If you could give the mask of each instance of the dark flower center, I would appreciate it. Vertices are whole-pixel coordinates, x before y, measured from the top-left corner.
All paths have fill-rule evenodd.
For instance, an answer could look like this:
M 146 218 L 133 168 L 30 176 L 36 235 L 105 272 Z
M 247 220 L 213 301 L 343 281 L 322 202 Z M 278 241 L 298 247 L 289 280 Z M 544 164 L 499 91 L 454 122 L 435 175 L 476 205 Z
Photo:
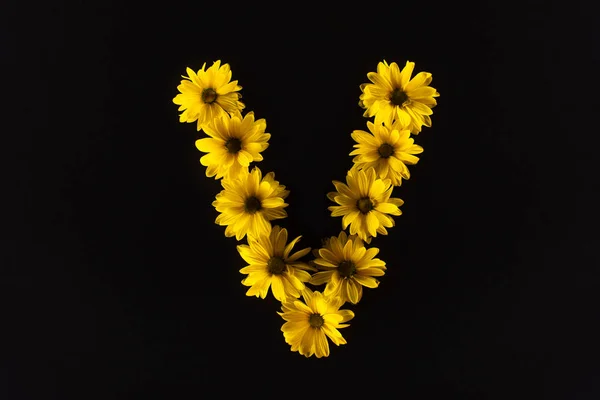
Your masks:
M 401 91 L 399 88 L 395 88 L 392 92 L 390 98 L 390 100 L 394 105 L 401 106 L 407 99 L 408 101 L 408 97 L 405 92 Z
M 324 320 L 322 316 L 319 314 L 311 314 L 309 318 L 309 322 L 310 326 L 315 328 L 319 328 L 324 324 Z
M 226 142 L 225 146 L 228 150 L 229 153 L 236 153 L 240 151 L 241 149 L 241 142 L 239 139 L 235 138 L 231 138 Z
M 366 214 L 372 210 L 373 210 L 374 206 L 372 201 L 367 197 L 358 200 L 356 204 L 358 209 L 364 214 Z
M 254 213 L 260 210 L 262 207 L 260 200 L 254 196 L 247 198 L 245 204 L 245 211 L 249 213 Z
M 394 154 L 394 148 L 392 145 L 385 143 L 384 143 L 379 147 L 378 151 L 381 157 L 384 158 L 388 158 Z
M 356 268 L 353 262 L 351 261 L 344 261 L 338 265 L 338 273 L 344 278 L 349 278 L 353 276 L 356 272 Z
M 268 271 L 269 273 L 277 275 L 282 274 L 285 269 L 286 265 L 282 258 L 278 257 L 273 257 L 271 258 L 270 258 L 267 264 Z
M 204 89 L 201 95 L 201 98 L 203 102 L 209 104 L 213 103 L 216 99 L 217 98 L 217 94 L 215 90 L 211 88 L 206 88 L 208 89 Z

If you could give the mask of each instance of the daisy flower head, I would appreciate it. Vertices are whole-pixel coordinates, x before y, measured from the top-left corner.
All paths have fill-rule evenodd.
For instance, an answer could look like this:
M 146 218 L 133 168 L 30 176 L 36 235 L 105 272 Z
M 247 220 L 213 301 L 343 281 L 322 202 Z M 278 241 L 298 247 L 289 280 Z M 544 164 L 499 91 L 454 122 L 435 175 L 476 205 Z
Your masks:
M 422 125 L 431 127 L 431 119 L 432 109 L 437 103 L 435 97 L 439 96 L 437 90 L 429 86 L 432 80 L 432 74 L 425 72 L 421 72 L 411 79 L 415 63 L 408 60 L 401 72 L 395 61 L 389 64 L 385 60 L 377 65 L 377 72 L 370 72 L 366 75 L 372 83 L 361 84 L 362 93 L 358 104 L 365 108 L 364 117 L 375 117 L 385 122 L 389 125 L 395 120 L 399 120 L 402 126 L 406 127 L 416 134 L 420 133 Z
M 349 327 L 344 323 L 354 318 L 354 314 L 351 310 L 339 309 L 343 303 L 341 299 L 328 297 L 317 291 L 313 292 L 307 288 L 301 293 L 304 301 L 298 300 L 282 303 L 282 312 L 277 313 L 286 321 L 281 329 L 287 344 L 291 345 L 291 351 L 298 352 L 308 358 L 314 354 L 318 358 L 330 356 L 328 338 L 337 346 L 347 343 L 338 329 Z
M 354 130 L 351 135 L 357 143 L 354 150 L 349 154 L 353 157 L 354 168 L 363 169 L 374 168 L 379 178 L 384 179 L 389 178 L 393 186 L 400 186 L 402 179 L 410 179 L 410 173 L 406 165 L 415 165 L 420 159 L 414 155 L 423 153 L 423 147 L 414 144 L 414 139 L 410 137 L 410 130 L 402 128 L 399 122 L 389 127 L 383 124 L 373 123 L 368 120 L 367 125 L 370 133 L 362 130 Z
M 249 112 L 243 118 L 239 112 L 230 116 L 226 115 L 213 119 L 207 124 L 203 126 L 203 130 L 210 137 L 197 140 L 195 145 L 201 152 L 209 153 L 200 158 L 201 164 L 207 167 L 206 172 L 207 177 L 215 176 L 215 179 L 237 177 L 242 169 L 248 170 L 249 164 L 254 161 L 262 161 L 263 157 L 260 153 L 268 147 L 271 134 L 265 133 L 266 123 L 264 119 L 255 120 L 253 112 Z
M 225 233 L 226 238 L 234 236 L 239 241 L 247 235 L 257 238 L 263 235 L 268 235 L 271 229 L 270 221 L 287 217 L 287 212 L 283 209 L 289 205 L 283 201 L 289 194 L 284 185 L 280 185 L 274 178 L 274 173 L 270 172 L 263 177 L 259 168 L 255 167 L 251 171 L 241 170 L 239 176 L 234 179 L 222 179 L 221 183 L 224 189 L 217 195 L 215 200 L 212 204 L 219 213 L 215 221 L 219 225 L 226 226 Z
M 237 92 L 242 89 L 237 80 L 231 81 L 232 74 L 229 64 L 222 64 L 220 59 L 205 71 L 206 64 L 196 73 L 190 67 L 186 69 L 188 76 L 181 76 L 184 78 L 178 87 L 179 92 L 172 101 L 181 107 L 177 110 L 182 112 L 180 116 L 180 122 L 192 123 L 197 121 L 197 130 L 215 118 L 240 111 L 246 106 L 240 101 L 241 95 Z
M 327 284 L 324 291 L 324 296 L 338 297 L 353 304 L 358 303 L 362 297 L 363 287 L 374 288 L 378 287 L 379 282 L 375 277 L 383 276 L 386 269 L 385 262 L 375 257 L 380 252 L 378 248 L 372 247 L 367 249 L 361 239 L 355 235 L 349 236 L 342 230 L 338 237 L 332 237 L 326 242 L 325 247 L 318 250 L 319 256 L 313 261 L 322 271 L 313 275 L 309 282 L 315 285 Z
M 241 269 L 240 272 L 248 275 L 241 283 L 250 287 L 246 293 L 247 296 L 253 296 L 265 298 L 270 286 L 273 296 L 279 301 L 284 303 L 287 299 L 293 300 L 299 297 L 305 288 L 304 282 L 310 280 L 310 275 L 307 271 L 314 271 L 314 268 L 298 260 L 310 252 L 310 247 L 295 252 L 290 254 L 295 244 L 300 240 L 301 236 L 297 237 L 288 244 L 288 230 L 275 225 L 269 234 L 263 234 L 257 238 L 250 237 L 248 241 L 249 245 L 238 245 L 237 249 L 241 256 L 249 265 Z
M 332 217 L 343 216 L 342 223 L 342 230 L 350 226 L 350 235 L 356 235 L 369 244 L 371 239 L 379 234 L 387 235 L 387 228 L 394 226 L 394 219 L 389 215 L 400 216 L 402 211 L 398 208 L 405 202 L 398 198 L 390 198 L 393 188 L 391 180 L 378 178 L 375 169 L 371 167 L 366 170 L 352 169 L 347 173 L 346 180 L 347 184 L 337 181 L 332 181 L 337 191 L 328 193 L 327 197 L 339 205 L 328 207 Z

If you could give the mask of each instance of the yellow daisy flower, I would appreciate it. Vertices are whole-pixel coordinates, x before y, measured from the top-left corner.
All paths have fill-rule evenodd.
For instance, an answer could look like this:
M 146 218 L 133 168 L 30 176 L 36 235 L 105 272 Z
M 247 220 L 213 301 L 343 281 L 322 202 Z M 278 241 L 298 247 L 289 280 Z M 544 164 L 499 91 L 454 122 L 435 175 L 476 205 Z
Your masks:
M 363 287 L 374 288 L 378 287 L 379 281 L 373 277 L 383 276 L 386 269 L 385 262 L 375 257 L 379 253 L 379 248 L 366 248 L 362 240 L 355 235 L 348 237 L 345 232 L 341 231 L 338 237 L 332 237 L 326 242 L 324 247 L 318 250 L 319 256 L 313 262 L 318 265 L 320 270 L 324 270 L 313 275 L 309 282 L 315 285 L 327 284 L 324 291 L 325 296 L 339 297 L 354 304 L 358 303 L 362 297 Z
M 314 354 L 318 358 L 329 356 L 329 345 L 327 337 L 337 346 L 347 343 L 338 329 L 344 328 L 350 325 L 343 323 L 352 319 L 355 315 L 352 311 L 339 309 L 344 302 L 338 298 L 329 298 L 317 291 L 313 292 L 307 288 L 302 293 L 304 302 L 297 300 L 282 304 L 282 312 L 277 312 L 286 321 L 281 328 L 287 344 L 291 345 L 291 351 L 296 351 L 308 358 Z
M 333 181 L 337 191 L 328 193 L 327 197 L 339 205 L 328 207 L 332 217 L 343 216 L 342 223 L 342 229 L 346 229 L 350 224 L 350 234 L 356 234 L 363 240 L 368 243 L 379 233 L 387 236 L 387 228 L 394 226 L 394 220 L 389 214 L 398 216 L 402 214 L 399 208 L 404 202 L 400 198 L 390 198 L 393 188 L 390 179 L 378 179 L 374 167 L 366 170 L 351 169 L 347 174 L 346 178 L 347 184 L 337 181 Z
M 248 170 L 249 164 L 254 161 L 262 161 L 263 157 L 260 153 L 268 147 L 268 141 L 272 135 L 265 133 L 266 123 L 264 119 L 254 120 L 254 112 L 249 112 L 242 119 L 241 114 L 229 115 L 216 118 L 202 128 L 211 137 L 197 140 L 195 145 L 201 152 L 209 153 L 200 158 L 201 164 L 207 167 L 206 176 L 211 177 L 216 175 L 215 179 L 237 177 L 242 169 Z
M 227 226 L 224 236 L 229 237 L 235 236 L 238 241 L 248 235 L 257 238 L 263 235 L 268 235 L 271 229 L 269 221 L 287 217 L 287 212 L 283 209 L 289 205 L 283 201 L 290 193 L 285 187 L 275 180 L 273 171 L 263 177 L 259 168 L 255 167 L 249 172 L 242 169 L 238 177 L 230 180 L 224 179 L 220 181 L 224 189 L 217 195 L 215 200 L 212 204 L 220 214 L 216 219 L 216 223 L 222 226 Z
M 410 175 L 407 165 L 415 165 L 420 159 L 414 155 L 424 152 L 421 146 L 414 144 L 414 140 L 410 136 L 410 131 L 406 129 L 402 129 L 399 123 L 397 122 L 389 128 L 381 124 L 374 124 L 369 121 L 367 127 L 371 133 L 361 130 L 354 130 L 351 135 L 353 139 L 357 142 L 353 147 L 357 148 L 349 154 L 356 156 L 353 158 L 354 168 L 362 169 L 375 168 L 379 178 L 384 179 L 389 178 L 394 186 L 401 185 L 402 178 L 409 179 Z
M 366 75 L 372 83 L 362 84 L 359 104 L 366 109 L 363 116 L 368 117 L 375 116 L 390 125 L 395 119 L 399 120 L 402 126 L 406 127 L 416 134 L 420 133 L 422 124 L 431 128 L 431 119 L 432 109 L 437 103 L 435 98 L 440 94 L 433 88 L 428 86 L 432 80 L 432 74 L 425 72 L 421 72 L 411 79 L 415 63 L 407 61 L 405 67 L 400 71 L 398 65 L 394 62 L 389 65 L 385 60 L 377 65 L 377 72 L 370 72 Z
M 182 76 L 184 79 L 178 87 L 180 94 L 176 95 L 172 102 L 180 106 L 178 111 L 183 111 L 180 115 L 180 122 L 186 122 L 191 123 L 197 120 L 197 131 L 213 119 L 231 113 L 239 112 L 246 106 L 239 100 L 242 95 L 236 92 L 243 88 L 237 84 L 238 80 L 230 82 L 232 75 L 229 64 L 222 64 L 220 59 L 205 71 L 206 62 L 196 74 L 190 67 L 186 69 L 188 76 Z
M 273 295 L 279 302 L 284 302 L 288 299 L 293 300 L 299 297 L 305 288 L 304 282 L 310 280 L 310 275 L 307 270 L 313 271 L 316 269 L 298 260 L 310 252 L 310 247 L 297 251 L 290 255 L 291 250 L 301 237 L 299 236 L 287 244 L 288 236 L 287 229 L 274 226 L 269 234 L 264 234 L 256 238 L 249 238 L 248 245 L 238 245 L 237 249 L 242 257 L 249 265 L 241 269 L 240 272 L 248 275 L 241 283 L 251 288 L 246 292 L 246 296 L 253 296 L 265 298 L 270 286 Z

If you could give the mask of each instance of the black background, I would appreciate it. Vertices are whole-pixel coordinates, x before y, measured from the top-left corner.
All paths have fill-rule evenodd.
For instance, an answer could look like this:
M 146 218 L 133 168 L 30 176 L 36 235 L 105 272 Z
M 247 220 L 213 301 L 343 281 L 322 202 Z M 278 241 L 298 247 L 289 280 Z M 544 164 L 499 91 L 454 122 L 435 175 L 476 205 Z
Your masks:
M 597 33 L 592 9 L 574 2 L 368 3 L 340 7 L 284 4 L 267 6 L 197 1 L 191 2 L 10 4 L 3 13 L 4 93 L 4 134 L 5 230 L 2 261 L 5 301 L 3 399 L 224 398 L 234 394 L 266 397 L 368 394 L 373 398 L 542 399 L 595 399 L 599 397 L 598 334 L 597 182 L 593 160 L 595 75 L 598 70 Z M 318 247 L 321 238 L 339 233 L 341 218 L 330 218 L 325 195 L 351 166 L 352 130 L 367 128 L 357 103 L 360 85 L 381 60 L 416 63 L 416 71 L 429 71 L 440 94 L 430 127 L 415 138 L 425 149 L 409 180 L 393 193 L 406 201 L 388 236 L 373 240 L 389 268 L 378 289 L 366 290 L 351 326 L 342 331 L 349 344 L 332 348 L 329 359 L 307 359 L 290 351 L 281 333 L 276 301 L 245 296 L 235 238 L 225 238 L 211 203 L 221 183 L 205 177 L 194 142 L 201 136 L 193 124 L 180 124 L 172 99 L 186 66 L 197 69 L 218 59 L 229 63 L 242 88 L 246 109 L 265 119 L 272 138 L 259 167 L 275 174 L 290 189 L 288 218 L 279 222 L 306 246 Z

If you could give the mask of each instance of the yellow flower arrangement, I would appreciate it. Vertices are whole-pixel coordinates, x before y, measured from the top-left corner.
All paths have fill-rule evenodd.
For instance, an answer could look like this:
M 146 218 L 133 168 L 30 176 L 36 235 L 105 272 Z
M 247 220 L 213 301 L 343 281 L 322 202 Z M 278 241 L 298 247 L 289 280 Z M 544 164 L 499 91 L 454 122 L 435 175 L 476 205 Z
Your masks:
M 229 65 L 216 61 L 207 70 L 205 63 L 197 73 L 188 67 L 173 102 L 180 106 L 179 122 L 196 123 L 198 131 L 203 131 L 207 136 L 196 141 L 197 150 L 204 153 L 199 162 L 206 167 L 206 176 L 221 180 L 223 190 L 217 194 L 212 204 L 218 213 L 214 223 L 225 227 L 224 235 L 248 242 L 237 246 L 238 253 L 247 264 L 238 271 L 246 277 L 240 282 L 247 288 L 246 295 L 264 299 L 270 290 L 273 297 L 281 303 L 282 333 L 291 350 L 304 356 L 329 357 L 329 341 L 338 346 L 347 343 L 338 329 L 349 327 L 346 323 L 354 317 L 354 311 L 340 308 L 347 303 L 354 305 L 362 299 L 363 287 L 377 289 L 386 270 L 386 263 L 377 257 L 380 248 L 368 246 L 377 235 L 388 235 L 387 229 L 395 225 L 394 217 L 400 216 L 403 200 L 392 196 L 393 189 L 411 177 L 407 166 L 417 164 L 422 147 L 414 143 L 413 135 L 419 134 L 424 126 L 430 127 L 432 110 L 440 93 L 430 86 L 432 75 L 422 71 L 411 79 L 415 64 L 408 61 L 401 71 L 395 62 L 389 64 L 384 60 L 377 65 L 377 71 L 366 74 L 371 83 L 360 85 L 359 105 L 365 109 L 363 116 L 375 119 L 366 123 L 369 132 L 357 129 L 350 134 L 356 143 L 351 153 L 353 164 L 347 171 L 345 182 L 332 180 L 335 190 L 326 195 L 335 204 L 329 207 L 332 217 L 342 217 L 342 231 L 324 240 L 321 248 L 313 250 L 313 260 L 303 260 L 311 251 L 310 247 L 292 252 L 301 235 L 288 242 L 288 230 L 270 221 L 287 218 L 286 201 L 290 191 L 276 180 L 274 172 L 264 174 L 254 163 L 263 161 L 262 153 L 269 145 L 270 134 L 266 132 L 266 120 L 255 118 L 253 111 L 242 115 L 245 105 L 239 101 L 241 88 L 236 81 L 231 81 L 232 74 Z M 310 286 L 324 285 L 322 292 L 312 290 Z

